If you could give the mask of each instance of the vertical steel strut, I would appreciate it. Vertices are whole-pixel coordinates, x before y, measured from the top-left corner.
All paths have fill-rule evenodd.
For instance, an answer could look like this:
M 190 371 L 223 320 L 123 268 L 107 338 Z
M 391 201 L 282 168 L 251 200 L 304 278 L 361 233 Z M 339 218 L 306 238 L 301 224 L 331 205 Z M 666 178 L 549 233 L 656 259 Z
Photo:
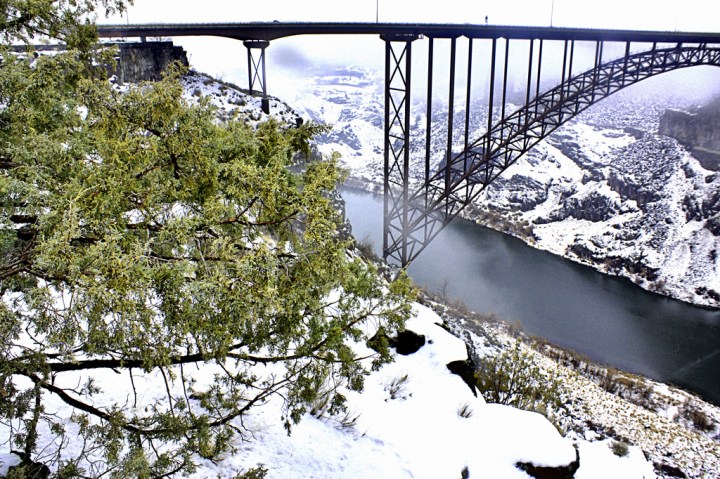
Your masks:
M 454 105 L 455 85 L 456 63 L 456 38 L 451 38 L 450 67 L 449 75 L 448 110 L 447 143 L 445 158 L 446 158 L 445 169 L 445 188 L 446 192 L 450 191 L 451 179 L 451 174 L 453 166 L 452 161 L 452 151 L 454 120 Z
M 269 41 L 261 40 L 246 40 L 243 43 L 247 50 L 248 66 L 249 89 L 251 94 L 255 91 L 255 83 L 259 84 L 259 88 L 258 92 L 262 93 L 262 110 L 269 115 L 269 101 L 267 93 L 266 71 L 265 58 L 265 50 L 269 45 Z M 260 52 L 256 57 L 255 52 Z
M 491 45 L 490 73 L 488 106 L 487 127 L 487 132 L 492 131 L 493 119 L 494 96 L 495 84 L 496 54 L 496 49 L 497 39 L 493 38 Z M 491 135 L 486 135 L 483 150 L 485 166 L 484 173 L 485 181 L 489 181 L 489 179 L 492 175 L 492 168 L 490 160 Z
M 471 107 L 472 77 L 473 42 L 471 37 L 468 41 L 468 54 L 467 71 L 465 113 L 465 125 L 464 144 L 463 151 L 467 151 L 469 143 L 470 115 Z M 469 169 L 471 165 L 471 156 L 466 154 L 462 156 L 463 162 L 462 169 L 463 173 Z M 467 189 L 465 194 L 468 198 L 471 193 L 470 183 L 468 181 Z
M 525 105 L 521 111 L 521 115 L 518 115 L 518 128 L 523 128 L 527 129 L 531 116 L 527 106 L 530 104 L 532 79 L 534 46 L 535 40 L 530 40 L 528 60 L 528 69 L 526 90 Z M 525 140 L 525 148 L 530 140 L 526 135 Z
M 539 45 L 538 62 L 536 82 L 535 97 L 536 101 L 540 96 L 541 74 L 542 68 L 543 46 L 543 41 L 542 37 L 539 41 Z M 539 103 L 535 101 L 535 107 L 534 111 L 536 117 L 537 116 Z
M 390 245 L 395 244 L 399 238 L 402 242 L 401 249 L 393 251 L 395 259 L 403 265 L 407 264 L 409 256 L 407 235 L 408 215 L 410 136 L 411 70 L 412 42 L 418 38 L 416 35 L 384 35 L 380 38 L 385 41 L 385 110 L 384 153 L 384 225 L 383 252 L 386 260 L 390 254 Z
M 508 73 L 509 60 L 510 44 L 510 40 L 506 38 L 505 43 L 505 56 L 503 73 L 502 86 L 502 95 L 501 106 L 500 121 L 503 122 L 506 116 L 506 99 L 507 95 Z M 501 143 L 504 139 L 504 131 L 501 131 L 500 139 Z
M 466 110 L 465 121 L 465 127 L 464 148 L 467 149 L 469 142 L 469 127 L 470 121 L 471 99 L 472 70 L 473 48 L 473 40 L 471 37 L 468 41 L 468 61 L 467 65 L 466 96 L 466 101 L 465 106 Z
M 428 58 L 428 81 L 427 85 L 426 112 L 426 141 L 425 170 L 424 180 L 426 184 L 428 184 L 430 173 L 430 165 L 432 149 L 432 112 L 433 80 L 434 50 L 434 39 L 429 37 Z

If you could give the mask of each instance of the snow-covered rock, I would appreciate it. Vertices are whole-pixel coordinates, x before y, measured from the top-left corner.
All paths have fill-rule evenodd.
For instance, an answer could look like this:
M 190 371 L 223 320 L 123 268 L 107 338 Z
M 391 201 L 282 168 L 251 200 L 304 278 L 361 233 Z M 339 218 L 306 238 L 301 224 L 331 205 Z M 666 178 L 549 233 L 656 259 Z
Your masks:
M 659 121 L 667 108 L 691 108 L 700 96 L 683 97 L 660 85 L 648 90 L 626 89 L 594 105 L 541 142 L 502 175 L 463 213 L 466 217 L 514 235 L 537 247 L 592 266 L 609 274 L 625 276 L 646 289 L 700 305 L 720 307 L 720 181 L 720 177 L 673 139 L 658 134 Z M 302 82 L 311 85 L 293 100 L 301 116 L 333 125 L 333 131 L 318 140 L 323 152 L 339 151 L 356 184 L 382 185 L 383 165 L 383 95 L 377 86 L 383 82 L 374 71 L 354 70 L 353 81 L 343 81 L 337 73 L 314 71 Z M 426 118 L 424 104 L 413 104 L 411 168 L 415 183 L 424 175 Z M 432 167 L 440 166 L 447 143 L 447 112 L 439 100 L 432 124 Z M 480 101 L 471 106 L 470 139 L 480 137 L 486 128 L 487 105 Z M 462 148 L 465 133 L 459 129 L 453 132 L 454 150 Z M 459 102 L 454 125 L 464 125 L 463 102 Z
M 488 404 L 475 396 L 459 377 L 450 373 L 446 366 L 448 362 L 467 358 L 465 343 L 440 326 L 441 319 L 427 307 L 417 304 L 415 317 L 408 322 L 407 328 L 425 336 L 426 344 L 415 353 L 407 356 L 397 355 L 394 362 L 371 374 L 362 393 L 348 393 L 348 416 L 318 418 L 308 414 L 288 435 L 279 420 L 281 403 L 276 401 L 254 411 L 243 421 L 253 433 L 253 440 L 239 445 L 237 453 L 218 463 L 207 463 L 194 477 L 206 477 L 217 472 L 237 471 L 263 464 L 269 469 L 268 478 L 411 478 L 461 477 L 464 469 L 469 477 L 519 478 L 531 477 L 516 466 L 517 462 L 530 462 L 539 466 L 562 467 L 575 461 L 579 449 L 580 465 L 575 477 L 586 479 L 616 477 L 638 479 L 655 477 L 652 466 L 637 447 L 631 447 L 628 456 L 620 458 L 613 454 L 609 441 L 595 442 L 565 438 L 542 415 L 495 404 Z M 458 412 L 463 408 L 470 413 L 465 418 Z
M 184 97 L 191 101 L 197 101 L 201 98 L 208 98 L 211 104 L 217 107 L 221 118 L 226 119 L 239 119 L 254 125 L 269 118 L 274 118 L 282 123 L 293 125 L 302 121 L 301 117 L 286 103 L 275 97 L 268 97 L 269 114 L 262 111 L 262 95 L 254 94 L 242 89 L 231 83 L 219 80 L 198 72 L 192 71 L 182 77 L 184 89 Z

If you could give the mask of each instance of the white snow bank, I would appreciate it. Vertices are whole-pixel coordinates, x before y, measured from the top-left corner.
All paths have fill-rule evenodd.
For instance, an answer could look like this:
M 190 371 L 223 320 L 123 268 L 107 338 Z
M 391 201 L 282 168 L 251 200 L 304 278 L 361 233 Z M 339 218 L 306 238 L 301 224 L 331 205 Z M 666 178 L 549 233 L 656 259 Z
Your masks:
M 252 411 L 235 425 L 248 431 L 244 441 L 238 436 L 235 451 L 214 462 L 199 459 L 199 468 L 191 478 L 228 477 L 262 464 L 269 469 L 268 478 L 320 479 L 325 478 L 405 478 L 428 479 L 460 477 L 465 468 L 472 477 L 504 478 L 528 478 L 527 474 L 514 466 L 518 462 L 531 462 L 540 466 L 562 466 L 576 460 L 576 449 L 573 441 L 560 435 L 552 424 L 539 414 L 514 409 L 507 406 L 488 404 L 474 395 L 460 377 L 451 373 L 446 366 L 448 362 L 467 359 L 465 344 L 438 325 L 442 320 L 428 308 L 416 304 L 416 316 L 407 323 L 407 328 L 426 337 L 426 344 L 416 353 L 406 356 L 398 355 L 394 362 L 368 375 L 363 393 L 348 393 L 348 416 L 316 418 L 308 413 L 288 437 L 282 422 L 282 399 L 277 397 Z M 652 467 L 637 448 L 631 448 L 628 457 L 615 457 L 606 444 L 579 442 L 581 471 L 578 479 L 617 477 L 638 479 L 651 477 Z M 131 401 L 132 392 L 126 377 L 108 371 L 97 375 L 106 397 L 96 399 L 95 405 L 105 404 L 105 400 Z M 153 398 L 165 395 L 163 379 L 158 375 L 147 375 L 141 379 L 136 372 L 135 385 L 141 397 Z M 9 466 L 19 461 L 6 447 L 0 454 L 0 474 L 6 474 Z M 73 410 L 57 401 L 48 401 L 49 408 L 61 418 L 70 416 Z M 201 381 L 212 374 L 212 366 L 185 369 Z M 63 453 L 72 456 L 82 444 L 68 444 Z M 7 444 L 9 430 L 0 428 L 0 443 Z M 40 444 L 46 444 L 51 437 L 45 429 Z
M 642 451 L 637 447 L 629 447 L 627 456 L 620 457 L 611 452 L 612 441 L 600 441 L 591 443 L 585 442 L 579 444 L 580 459 L 580 467 L 575 475 L 575 479 L 593 479 L 601 477 L 616 478 L 642 478 L 649 479 L 657 477 L 652 466 L 646 461 Z M 602 475 L 598 473 L 597 466 L 602 463 Z
M 469 387 L 457 376 L 450 373 L 445 364 L 467 358 L 465 344 L 439 326 L 440 318 L 425 306 L 416 305 L 417 316 L 408 322 L 407 328 L 426 337 L 426 344 L 415 354 L 396 357 L 396 361 L 367 377 L 364 393 L 348 393 L 349 416 L 356 419 L 352 429 L 343 429 L 336 420 L 320 420 L 308 415 L 294 428 L 291 436 L 287 436 L 280 421 L 279 404 L 271 404 L 255 411 L 245 423 L 253 430 L 253 440 L 240 445 L 237 453 L 218 464 L 209 464 L 193 477 L 199 478 L 264 464 L 270 470 L 268 478 L 428 478 L 459 477 L 466 467 L 471 477 L 506 478 L 528 478 L 527 474 L 514 466 L 517 461 L 530 462 L 543 466 L 565 465 L 576 459 L 576 450 L 571 440 L 561 436 L 550 422 L 540 415 L 500 405 L 488 404 L 473 395 Z M 591 444 L 583 442 L 579 444 L 582 479 L 616 477 L 641 479 L 651 477 L 652 467 L 637 448 L 632 448 L 628 457 L 616 458 L 605 443 Z M 461 417 L 458 411 L 464 407 L 473 413 L 470 417 Z

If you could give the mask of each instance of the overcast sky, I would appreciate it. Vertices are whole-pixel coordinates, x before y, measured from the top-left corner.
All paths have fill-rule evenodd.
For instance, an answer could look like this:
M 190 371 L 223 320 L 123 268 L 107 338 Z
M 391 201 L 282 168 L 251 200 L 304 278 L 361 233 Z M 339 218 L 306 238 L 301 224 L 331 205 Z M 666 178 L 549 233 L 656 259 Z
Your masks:
M 486 15 L 490 24 L 550 26 L 673 31 L 720 31 L 717 12 L 717 0 L 438 0 L 431 1 L 419 0 L 244 0 L 135 0 L 135 4 L 121 17 L 98 19 L 102 23 L 166 23 L 280 21 L 318 21 L 429 23 L 467 23 L 484 24 Z M 281 96 L 297 82 L 287 75 L 287 69 L 311 65 L 334 64 L 362 66 L 382 70 L 383 42 L 348 36 L 300 36 L 273 41 L 267 52 L 269 93 Z M 186 48 L 192 67 L 247 87 L 246 50 L 239 41 L 219 38 L 178 38 L 173 41 Z
M 224 0 L 136 0 L 124 20 L 132 23 L 163 22 L 304 21 L 332 21 L 383 22 L 484 23 L 486 15 L 490 23 L 501 24 L 536 25 L 570 26 L 585 27 L 670 30 L 717 31 L 720 27 L 717 21 L 717 0 L 479 0 L 355 0 L 351 1 L 333 0 L 260 0 L 246 1 Z

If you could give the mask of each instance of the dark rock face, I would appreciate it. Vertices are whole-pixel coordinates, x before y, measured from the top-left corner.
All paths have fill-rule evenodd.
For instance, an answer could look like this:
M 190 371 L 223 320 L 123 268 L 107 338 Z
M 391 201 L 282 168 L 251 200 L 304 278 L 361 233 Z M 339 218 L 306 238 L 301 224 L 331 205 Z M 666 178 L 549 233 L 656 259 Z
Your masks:
M 457 374 L 470 388 L 473 394 L 477 397 L 477 391 L 475 383 L 475 377 L 474 373 L 475 369 L 474 365 L 471 360 L 457 360 L 449 363 L 445 366 L 454 374 Z
M 642 183 L 634 179 L 632 175 L 623 175 L 614 171 L 608 176 L 608 186 L 624 198 L 636 201 L 639 208 L 643 208 L 646 204 L 657 201 L 661 198 L 660 193 L 654 189 L 651 185 Z
M 42 463 L 31 460 L 27 455 L 16 451 L 11 452 L 21 457 L 22 459 L 20 463 L 9 467 L 8 472 L 14 477 L 22 477 L 28 479 L 47 479 L 50 475 L 50 470 L 48 466 Z
M 506 192 L 508 203 L 518 210 L 523 212 L 531 210 L 548 199 L 548 186 L 526 176 L 520 175 L 513 175 L 509 180 L 499 176 L 495 181 L 496 188 Z
M 356 151 L 360 151 L 362 147 L 362 144 L 353 130 L 349 125 L 346 125 L 324 134 L 319 135 L 318 141 L 326 143 L 337 143 L 346 145 Z
M 576 449 L 576 460 L 566 466 L 554 467 L 537 466 L 531 463 L 520 462 L 516 463 L 516 467 L 524 471 L 532 477 L 539 479 L 572 479 L 579 468 L 580 462 L 579 453 Z
M 583 219 L 595 222 L 600 221 L 606 221 L 617 213 L 617 208 L 613 200 L 603 195 L 594 193 L 583 198 L 574 197 L 568 198 L 564 201 L 563 208 L 566 217 L 570 216 L 579 219 Z
M 656 464 L 656 470 L 661 473 L 666 477 L 687 478 L 687 475 L 680 469 L 678 467 L 666 464 L 659 464 L 661 465 Z
M 694 195 L 689 195 L 684 198 L 683 203 L 683 209 L 685 213 L 687 221 L 701 221 L 705 220 L 705 228 L 715 236 L 720 236 L 720 192 L 714 191 L 709 191 L 706 196 Z
M 591 171 L 595 170 L 593 161 L 584 153 L 583 149 L 572 136 L 559 133 L 554 135 L 552 140 L 555 145 L 562 153 L 584 169 Z
M 693 154 L 707 170 L 720 171 L 720 98 L 692 113 L 674 110 L 666 110 L 660 120 L 659 129 L 660 134 L 672 137 L 691 150 Z
M 140 43 L 119 43 L 119 60 L 117 70 L 110 73 L 117 76 L 120 83 L 146 81 L 156 81 L 162 79 L 162 74 L 173 62 L 178 62 L 185 66 L 189 65 L 186 53 L 183 48 L 174 46 L 172 42 L 144 42 Z
M 418 334 L 410 330 L 405 330 L 398 333 L 398 337 L 389 339 L 389 345 L 394 348 L 395 348 L 398 354 L 409 355 L 418 351 L 421 347 L 425 345 L 426 340 L 424 335 Z

